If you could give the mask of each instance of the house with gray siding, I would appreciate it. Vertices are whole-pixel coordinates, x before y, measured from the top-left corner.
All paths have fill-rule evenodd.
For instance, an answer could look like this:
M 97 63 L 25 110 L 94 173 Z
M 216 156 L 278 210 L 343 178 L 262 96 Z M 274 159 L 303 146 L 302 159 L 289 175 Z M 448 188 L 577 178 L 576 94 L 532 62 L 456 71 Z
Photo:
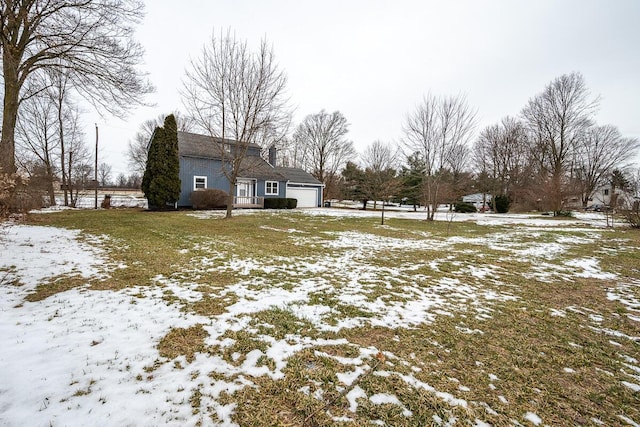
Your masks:
M 264 206 L 264 198 L 297 198 L 299 208 L 322 206 L 323 184 L 305 171 L 297 168 L 276 167 L 277 154 L 275 148 L 269 149 L 269 162 L 261 158 L 261 147 L 255 144 L 248 144 L 246 154 L 241 164 L 239 176 L 233 187 L 235 208 Z M 229 192 L 229 183 L 222 169 L 228 160 L 223 161 L 222 149 L 229 153 L 238 148 L 235 142 L 198 134 L 178 131 L 178 146 L 180 170 L 181 192 L 178 203 L 179 207 L 191 207 L 190 194 L 199 189 L 214 188 Z

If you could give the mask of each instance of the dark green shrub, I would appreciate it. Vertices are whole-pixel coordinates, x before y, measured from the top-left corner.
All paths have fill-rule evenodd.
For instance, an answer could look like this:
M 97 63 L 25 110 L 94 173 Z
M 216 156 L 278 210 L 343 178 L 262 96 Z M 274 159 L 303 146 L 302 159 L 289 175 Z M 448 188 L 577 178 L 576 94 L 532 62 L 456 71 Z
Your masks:
M 191 204 L 193 209 L 221 209 L 226 208 L 227 204 L 228 193 L 222 190 L 216 189 L 197 189 L 191 193 L 190 198 Z
M 279 198 L 265 198 L 264 201 L 264 209 L 281 209 L 281 202 L 286 199 Z
M 495 207 L 495 211 L 498 213 L 506 213 L 509 211 L 510 205 L 510 200 L 508 196 L 504 195 L 500 195 L 495 197 L 494 205 Z
M 264 209 L 294 209 L 297 205 L 297 199 L 285 198 L 264 198 Z
M 458 202 L 460 203 L 456 203 L 454 208 L 455 212 L 460 213 L 473 213 L 477 212 L 476 206 L 470 203 Z

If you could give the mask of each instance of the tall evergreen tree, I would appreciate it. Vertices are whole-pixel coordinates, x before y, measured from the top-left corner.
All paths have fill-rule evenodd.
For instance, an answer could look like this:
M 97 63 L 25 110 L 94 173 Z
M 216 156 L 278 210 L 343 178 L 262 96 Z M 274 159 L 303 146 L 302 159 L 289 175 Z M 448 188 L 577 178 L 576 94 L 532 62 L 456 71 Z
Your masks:
M 344 198 L 356 201 L 357 200 L 363 202 L 363 209 L 366 209 L 367 199 L 362 190 L 362 185 L 364 177 L 364 171 L 351 161 L 347 161 L 345 167 L 341 173 L 343 178 L 343 194 Z
M 180 193 L 179 164 L 176 120 L 172 114 L 165 119 L 164 127 L 157 127 L 153 134 L 149 150 L 146 167 L 142 182 L 142 188 L 151 209 L 163 209 L 174 204 L 178 201 Z
M 398 197 L 402 199 L 403 203 L 413 205 L 415 212 L 418 204 L 419 205 L 423 204 L 424 200 L 424 170 L 425 166 L 423 161 L 417 153 L 415 153 L 407 158 L 408 166 L 403 166 L 400 172 L 401 186 Z

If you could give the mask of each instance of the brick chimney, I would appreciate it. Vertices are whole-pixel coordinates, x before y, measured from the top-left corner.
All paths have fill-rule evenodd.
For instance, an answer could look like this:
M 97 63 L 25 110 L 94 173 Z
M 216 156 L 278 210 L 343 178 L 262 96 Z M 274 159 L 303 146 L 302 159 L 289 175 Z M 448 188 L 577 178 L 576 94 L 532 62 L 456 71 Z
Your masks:
M 269 148 L 268 155 L 268 162 L 274 167 L 276 167 L 277 150 L 274 145 Z

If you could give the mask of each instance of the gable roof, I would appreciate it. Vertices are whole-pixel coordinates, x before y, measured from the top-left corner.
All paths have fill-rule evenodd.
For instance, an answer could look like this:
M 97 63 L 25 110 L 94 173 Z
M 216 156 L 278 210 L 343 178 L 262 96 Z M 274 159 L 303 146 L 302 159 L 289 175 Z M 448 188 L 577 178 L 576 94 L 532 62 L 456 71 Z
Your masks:
M 251 155 L 249 155 L 242 159 L 240 167 L 239 178 L 254 178 L 258 180 L 284 181 L 288 180 L 266 161 L 260 157 Z
M 310 174 L 302 169 L 297 168 L 281 167 L 275 167 L 275 170 L 286 178 L 286 180 L 295 183 L 307 184 L 322 185 L 322 183 Z
M 180 156 L 197 157 L 204 158 L 219 159 L 220 155 L 221 145 L 223 141 L 227 144 L 232 146 L 236 146 L 236 141 L 227 139 L 215 138 L 210 136 L 179 131 L 177 132 L 178 140 L 178 150 Z M 260 146 L 250 142 L 247 147 L 260 150 Z
M 261 157 L 257 155 L 249 154 L 242 159 L 239 175 L 240 178 L 254 178 L 260 180 L 287 181 L 300 184 L 322 185 L 322 183 L 307 172 L 302 169 L 285 167 L 274 167 Z M 219 160 L 221 158 L 220 153 L 220 145 L 223 141 L 227 144 L 232 146 L 236 145 L 236 141 L 227 139 L 215 138 L 210 136 L 180 131 L 178 131 L 178 146 L 179 156 Z M 259 145 L 249 142 L 248 147 L 254 153 L 259 153 L 261 149 Z

